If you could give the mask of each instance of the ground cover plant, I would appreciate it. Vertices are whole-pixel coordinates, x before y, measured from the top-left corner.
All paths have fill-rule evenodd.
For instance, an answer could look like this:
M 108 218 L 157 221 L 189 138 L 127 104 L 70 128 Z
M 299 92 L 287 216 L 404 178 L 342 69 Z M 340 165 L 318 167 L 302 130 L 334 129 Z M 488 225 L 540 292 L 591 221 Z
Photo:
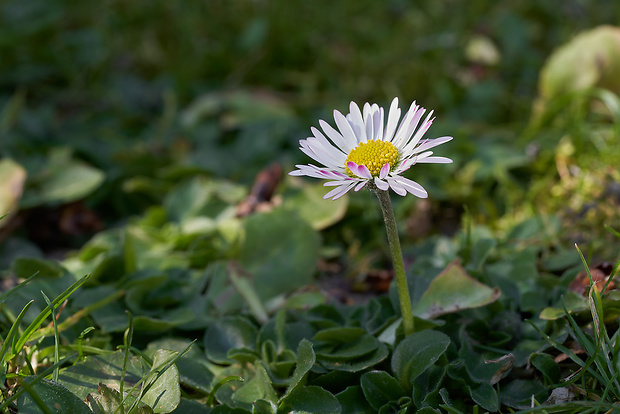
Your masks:
M 8 1 L 0 7 L 0 216 L 0 413 L 353 413 L 614 412 L 620 399 L 617 268 L 620 242 L 619 186 L 620 90 L 620 11 L 617 2 L 498 2 L 314 1 L 109 2 L 96 5 L 58 0 Z M 392 141 L 402 154 L 453 164 L 408 166 L 405 158 L 388 159 L 365 171 L 365 155 L 327 152 L 346 159 L 318 175 L 337 180 L 335 187 L 287 173 L 307 170 L 311 155 L 326 148 L 311 141 L 299 152 L 299 141 L 322 132 L 337 146 L 319 118 L 344 134 L 342 118 L 333 116 L 334 109 L 368 127 L 364 116 L 384 107 L 384 127 L 367 129 L 365 137 L 387 136 L 392 97 L 399 96 L 403 119 L 412 100 L 436 112 L 434 122 L 419 113 L 420 128 Z M 402 265 L 387 241 L 382 210 L 369 190 L 390 191 L 397 230 L 389 238 L 400 239 Z M 379 103 L 366 111 L 363 102 Z

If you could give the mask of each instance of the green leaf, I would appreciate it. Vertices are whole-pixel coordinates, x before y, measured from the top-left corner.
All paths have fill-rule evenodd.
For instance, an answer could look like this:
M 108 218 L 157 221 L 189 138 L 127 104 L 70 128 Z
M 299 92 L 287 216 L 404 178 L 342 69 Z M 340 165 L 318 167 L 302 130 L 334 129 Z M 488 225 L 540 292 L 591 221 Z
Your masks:
M 544 353 L 533 353 L 530 357 L 529 361 L 532 365 L 542 373 L 547 381 L 552 384 L 558 384 L 561 376 L 561 371 L 557 363 L 555 362 L 553 357 L 548 354 Z
M 28 376 L 23 379 L 23 386 L 28 388 L 26 392 L 18 399 L 18 409 L 20 413 L 39 413 L 43 412 L 38 405 L 42 403 L 48 409 L 50 413 L 69 414 L 93 414 L 87 405 L 77 396 L 60 384 L 47 379 L 43 379 L 37 382 L 32 381 L 35 376 Z
M 616 74 L 620 72 L 620 28 L 609 26 L 602 26 L 583 32 L 554 52 L 545 64 L 540 74 L 539 88 L 542 98 L 550 99 L 567 92 L 587 89 L 596 86 L 608 89 L 620 93 L 620 82 Z
M 177 408 L 170 414 L 208 414 L 213 411 L 203 403 L 185 398 L 182 397 L 180 402 Z
M 501 403 L 515 409 L 526 409 L 531 407 L 531 401 L 532 395 L 538 402 L 546 401 L 548 394 L 547 389 L 539 381 L 533 380 L 515 380 L 510 383 L 502 387 L 502 390 L 500 398 Z
M 204 341 L 205 351 L 208 358 L 212 361 L 219 364 L 230 364 L 235 361 L 228 357 L 228 352 L 233 349 L 238 348 L 245 348 L 251 350 L 255 350 L 255 344 L 257 333 L 256 327 L 245 318 L 238 316 L 231 316 L 216 321 L 211 324 L 205 332 Z
M 544 320 L 555 320 L 564 317 L 567 311 L 572 314 L 582 312 L 588 309 L 587 300 L 583 296 L 572 291 L 568 291 L 562 298 L 562 302 L 564 306 L 544 308 L 541 312 L 539 317 Z
M 479 405 L 484 409 L 490 412 L 497 412 L 499 408 L 499 399 L 498 395 L 496 391 L 491 385 L 487 384 L 481 384 L 475 387 L 468 387 L 470 391 L 470 394 L 475 403 Z
M 284 198 L 283 207 L 289 210 L 294 211 L 304 220 L 310 224 L 316 230 L 322 230 L 336 223 L 342 219 L 346 213 L 348 205 L 348 197 L 344 196 L 334 201 L 326 202 L 323 198 L 327 190 L 322 184 L 306 184 L 302 188 L 291 195 Z
M 122 369 L 124 357 L 124 351 L 119 351 L 105 355 L 90 356 L 85 358 L 84 362 L 76 364 L 62 371 L 59 377 L 59 382 L 83 400 L 90 393 L 98 393 L 100 382 L 110 388 L 119 389 L 122 375 Z M 143 369 L 139 358 L 130 356 L 125 375 L 125 389 L 128 389 L 135 384 L 146 374 Z
M 155 351 L 152 367 L 148 375 L 152 377 L 143 387 L 150 387 L 143 395 L 141 400 L 152 408 L 155 413 L 168 413 L 174 410 L 179 404 L 181 395 L 179 383 L 179 371 L 175 365 L 167 366 L 173 358 L 177 356 L 179 352 L 163 349 Z M 168 368 L 162 372 L 165 367 Z
M 27 278 L 35 274 L 42 278 L 56 278 L 65 275 L 66 271 L 57 261 L 34 258 L 21 257 L 14 260 L 13 265 L 12 264 L 13 271 L 18 278 Z
M 323 358 L 319 361 L 321 366 L 326 369 L 334 371 L 359 372 L 378 364 L 387 358 L 389 354 L 389 351 L 386 345 L 377 341 L 378 347 L 373 352 L 354 359 L 327 359 Z
M 275 414 L 277 411 L 277 406 L 270 401 L 260 399 L 253 402 L 252 409 L 252 414 Z
M 29 178 L 27 189 L 21 203 L 23 207 L 32 207 L 47 204 L 58 204 L 71 202 L 84 198 L 100 186 L 105 179 L 105 173 L 83 162 L 71 158 L 71 151 L 67 148 L 56 148 L 50 152 L 48 164 L 37 174 Z
M 245 382 L 233 393 L 231 398 L 238 406 L 250 409 L 253 402 L 260 399 L 275 403 L 277 402 L 278 398 L 267 373 L 263 367 L 260 364 L 255 366 L 256 370 L 255 375 L 250 380 Z
M 304 386 L 295 388 L 290 394 L 282 399 L 278 408 L 278 414 L 292 413 L 290 412 L 309 414 L 321 414 L 326 413 L 337 414 L 341 413 L 341 407 L 337 398 L 327 391 L 320 387 L 316 386 Z
M 342 408 L 342 412 L 347 413 L 368 413 L 373 412 L 373 409 L 368 402 L 360 386 L 350 386 L 335 396 L 337 398 Z
M 227 405 L 219 405 L 215 407 L 208 413 L 211 414 L 251 414 L 251 412 L 243 408 L 234 407 L 236 408 L 234 408 Z
M 438 331 L 426 330 L 427 331 L 416 332 L 407 337 L 402 341 L 398 345 L 394 351 L 391 362 L 392 369 L 401 385 L 407 390 L 411 390 L 413 382 L 419 375 L 429 367 L 434 364 L 445 351 L 450 343 L 450 338 L 446 335 Z
M 373 409 L 378 410 L 384 405 L 392 401 L 397 401 L 402 397 L 406 396 L 406 392 L 398 382 L 397 380 L 384 371 L 371 371 L 362 375 L 360 382 L 364 395 Z
M 316 361 L 315 353 L 311 342 L 305 339 L 302 339 L 299 344 L 297 351 L 297 359 L 296 366 L 287 389 L 285 396 L 289 395 L 292 391 L 300 385 Z
M 86 398 L 86 401 L 94 414 L 107 414 L 120 412 L 120 408 L 122 401 L 120 391 L 111 387 L 109 387 L 104 384 L 99 384 L 98 392 L 89 394 Z M 143 403 L 139 403 L 135 414 L 153 414 L 152 408 Z M 126 413 L 128 411 L 130 402 L 126 401 L 123 405 Z
M 315 270 L 319 252 L 320 239 L 319 234 L 295 214 L 280 208 L 264 214 L 254 214 L 247 218 L 245 224 L 246 237 L 240 252 L 239 261 L 243 268 L 254 276 L 254 286 L 259 296 L 263 301 L 277 295 L 289 292 L 311 282 Z
M 491 288 L 481 283 L 467 274 L 463 268 L 455 261 L 448 265 L 432 282 L 413 309 L 415 315 L 425 319 L 434 318 L 441 315 L 460 311 L 460 310 L 479 307 L 487 305 L 497 300 L 501 293 L 499 288 Z

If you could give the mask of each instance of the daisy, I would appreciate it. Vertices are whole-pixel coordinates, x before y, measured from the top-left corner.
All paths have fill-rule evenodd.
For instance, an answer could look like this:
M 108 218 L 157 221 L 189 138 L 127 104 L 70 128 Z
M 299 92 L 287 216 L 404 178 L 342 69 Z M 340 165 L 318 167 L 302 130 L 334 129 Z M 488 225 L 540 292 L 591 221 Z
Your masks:
M 402 176 L 404 172 L 417 163 L 452 163 L 451 159 L 445 157 L 433 156 L 433 152 L 427 150 L 451 140 L 450 136 L 422 140 L 423 136 L 430 127 L 434 119 L 432 110 L 426 117 L 419 128 L 417 128 L 426 110 L 413 102 L 400 122 L 401 110 L 398 106 L 398 98 L 394 98 L 391 104 L 386 123 L 384 117 L 384 109 L 376 104 L 365 103 L 362 112 L 355 102 L 350 103 L 350 113 L 345 116 L 337 110 L 333 111 L 337 130 L 323 120 L 318 121 L 323 132 L 313 126 L 311 129 L 313 136 L 300 141 L 300 150 L 322 165 L 295 165 L 298 169 L 289 173 L 290 175 L 315 177 L 330 180 L 323 185 L 336 187 L 324 195 L 324 199 L 332 198 L 336 200 L 352 189 L 358 191 L 370 183 L 369 187 L 385 191 L 390 188 L 397 194 L 403 196 L 409 193 L 424 199 L 429 195 L 420 184 Z

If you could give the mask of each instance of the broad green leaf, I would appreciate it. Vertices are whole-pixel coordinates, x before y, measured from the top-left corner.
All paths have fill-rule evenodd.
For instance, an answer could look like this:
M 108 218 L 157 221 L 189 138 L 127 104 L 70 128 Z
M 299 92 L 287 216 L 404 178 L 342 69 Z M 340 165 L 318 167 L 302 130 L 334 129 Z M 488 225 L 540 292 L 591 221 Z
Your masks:
M 541 71 L 539 85 L 539 91 L 542 98 L 549 99 L 556 97 L 566 92 L 582 90 L 596 86 L 620 93 L 620 80 L 617 75 L 620 71 L 620 28 L 611 26 L 599 26 L 599 27 L 580 33 L 576 37 L 553 53 Z
M 13 271 L 18 278 L 24 279 L 36 274 L 41 278 L 55 278 L 64 275 L 66 271 L 57 261 L 41 259 L 36 258 L 20 257 L 13 262 Z
M 553 357 L 548 354 L 544 353 L 533 353 L 530 357 L 529 361 L 532 365 L 542 373 L 547 381 L 552 384 L 558 384 L 561 376 L 561 371 L 557 362 L 555 362 Z
M 182 398 L 177 408 L 170 414 L 208 414 L 213 411 L 209 408 L 205 404 L 192 399 Z
M 204 344 L 207 357 L 212 361 L 219 364 L 229 364 L 235 362 L 228 357 L 228 352 L 233 349 L 240 348 L 245 348 L 250 350 L 254 350 L 257 333 L 256 327 L 245 318 L 240 316 L 231 316 L 213 322 L 207 329 L 204 336 Z
M 391 362 L 392 369 L 401 385 L 407 390 L 411 390 L 413 382 L 419 375 L 429 367 L 434 364 L 445 351 L 450 343 L 450 338 L 441 332 L 430 330 L 412 333 L 398 344 L 394 351 Z
M 108 414 L 118 412 L 120 412 L 121 400 L 120 391 L 101 383 L 99 385 L 98 392 L 89 394 L 86 398 L 86 402 L 93 412 L 95 414 Z M 152 408 L 143 403 L 139 403 L 135 414 L 153 414 Z M 130 401 L 126 401 L 123 405 L 126 413 L 129 408 Z
M 211 410 L 210 409 L 209 414 L 251 414 L 251 412 L 243 408 L 235 407 L 231 407 L 227 405 L 218 405 Z
M 175 351 L 160 349 L 155 352 L 152 367 L 148 375 L 152 378 L 142 386 L 150 388 L 142 396 L 141 400 L 152 408 L 155 413 L 169 413 L 179 405 L 181 394 L 179 383 L 179 372 L 177 368 L 174 364 L 167 366 L 179 353 Z
M 241 250 L 239 260 L 243 268 L 254 276 L 254 286 L 261 299 L 265 300 L 282 293 L 287 293 L 311 282 L 316 266 L 319 250 L 320 238 L 317 232 L 295 214 L 280 208 L 264 214 L 255 214 L 247 218 L 245 224 L 246 237 Z
M 373 409 L 368 402 L 360 386 L 350 386 L 335 396 L 337 398 L 342 408 L 343 413 L 367 413 L 373 412 Z
M 110 354 L 86 357 L 85 361 L 72 366 L 62 371 L 59 377 L 59 382 L 83 400 L 90 393 L 97 393 L 100 383 L 114 389 L 120 389 L 120 382 L 122 375 L 122 371 L 124 356 L 124 351 L 118 351 Z M 146 374 L 138 357 L 130 357 L 127 366 L 127 370 L 125 374 L 125 384 L 124 389 L 128 390 Z
M 317 341 L 322 341 L 344 343 L 355 341 L 367 335 L 366 331 L 360 328 L 352 327 L 337 327 L 331 328 L 323 329 L 316 333 L 312 340 Z
M 252 414 L 276 414 L 277 410 L 277 405 L 267 400 L 260 399 L 253 402 L 252 407 Z
M 380 363 L 388 357 L 389 351 L 387 347 L 384 343 L 378 342 L 378 347 L 372 352 L 363 356 L 351 359 L 340 359 L 336 360 L 330 359 L 320 359 L 320 364 L 323 368 L 334 371 L 357 372 L 363 371 Z
M 46 406 L 50 413 L 69 414 L 93 414 L 88 407 L 81 399 L 66 388 L 60 384 L 47 379 L 43 379 L 37 382 L 31 382 L 34 377 L 30 376 L 23 379 L 24 385 L 29 388 L 18 400 L 18 409 L 20 413 L 43 413 L 31 395 L 35 394 L 41 402 Z
M 183 387 L 191 389 L 207 394 L 211 391 L 211 384 L 215 375 L 210 370 L 208 360 L 198 346 L 192 346 L 189 351 L 178 359 L 175 364 L 179 372 L 179 380 Z M 149 343 L 147 347 L 147 353 L 162 349 L 168 349 L 178 352 L 182 352 L 190 344 L 190 340 L 173 338 L 167 338 Z
M 297 358 L 295 370 L 290 380 L 290 382 L 285 395 L 289 395 L 304 379 L 316 361 L 315 353 L 311 342 L 305 339 L 303 339 L 299 344 L 297 351 Z
M 542 310 L 539 317 L 545 320 L 555 320 L 564 317 L 567 311 L 570 313 L 576 313 L 585 311 L 588 309 L 587 300 L 583 296 L 569 290 L 562 298 L 562 303 L 560 306 L 552 307 L 548 307 Z
M 260 399 L 275 403 L 277 402 L 278 398 L 267 373 L 263 367 L 260 364 L 255 366 L 256 370 L 255 375 L 250 380 L 243 383 L 231 396 L 232 400 L 240 407 L 251 408 L 252 402 Z
M 414 314 L 422 318 L 434 318 L 441 315 L 466 309 L 484 306 L 497 300 L 501 293 L 498 288 L 491 288 L 481 283 L 466 273 L 464 269 L 456 262 L 452 262 L 433 280 L 426 291 L 415 305 L 413 309 Z
M 337 414 L 341 413 L 341 407 L 338 399 L 329 392 L 322 388 L 317 386 L 304 386 L 295 388 L 291 393 L 282 399 L 278 408 L 278 414 L 291 413 L 291 412 L 309 414 L 322 414 L 326 413 Z
M 439 391 L 447 371 L 448 366 L 442 366 L 432 365 L 415 379 L 413 389 L 413 401 L 417 407 L 429 405 L 437 406 L 441 399 Z
M 19 201 L 22 195 L 24 184 L 27 174 L 26 170 L 20 165 L 9 158 L 0 159 L 0 216 L 9 213 L 15 213 L 18 208 Z M 9 222 L 9 218 L 5 218 L 0 221 L 0 227 L 4 227 Z
M 396 379 L 384 371 L 371 371 L 362 375 L 360 382 L 364 395 L 373 409 L 378 410 L 384 405 L 392 401 L 397 401 L 408 394 L 406 392 Z
M 105 175 L 102 171 L 83 162 L 72 158 L 70 149 L 64 148 L 58 148 L 51 151 L 48 158 L 49 162 L 41 171 L 29 178 L 26 191 L 21 202 L 23 207 L 32 207 L 41 205 L 66 203 L 82 199 L 91 193 L 101 185 L 105 179 Z
M 527 380 L 517 379 L 502 387 L 500 398 L 501 403 L 509 407 L 516 409 L 526 409 L 531 408 L 532 395 L 538 401 L 545 401 L 548 397 L 548 391 L 538 380 Z
M 489 384 L 481 384 L 474 387 L 469 387 L 470 394 L 475 403 L 479 405 L 484 409 L 490 412 L 497 412 L 499 408 L 499 399 L 497 391 Z
M 300 190 L 295 191 L 291 196 L 285 198 L 283 204 L 284 208 L 294 211 L 304 220 L 309 223 L 316 230 L 322 230 L 336 223 L 342 219 L 346 213 L 348 205 L 348 197 L 344 196 L 332 202 L 325 202 L 323 197 L 328 190 L 321 184 L 308 184 L 303 186 Z

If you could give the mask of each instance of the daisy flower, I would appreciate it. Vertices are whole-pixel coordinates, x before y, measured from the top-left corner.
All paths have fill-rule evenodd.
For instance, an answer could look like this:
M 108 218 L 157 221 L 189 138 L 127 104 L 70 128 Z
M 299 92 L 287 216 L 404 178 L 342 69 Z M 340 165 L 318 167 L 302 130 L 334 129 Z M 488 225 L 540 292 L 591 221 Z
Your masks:
M 426 110 L 414 102 L 400 121 L 401 110 L 398 106 L 398 98 L 394 98 L 391 104 L 386 123 L 384 116 L 384 109 L 376 104 L 365 103 L 362 112 L 355 102 L 350 102 L 350 114 L 344 115 L 335 109 L 334 116 L 337 130 L 324 120 L 319 120 L 319 124 L 323 132 L 313 126 L 311 129 L 313 136 L 300 141 L 300 148 L 303 152 L 321 165 L 296 165 L 297 169 L 289 173 L 290 175 L 315 177 L 330 180 L 323 185 L 336 187 L 324 195 L 324 199 L 332 198 L 336 200 L 352 189 L 357 192 L 368 184 L 382 190 L 392 189 L 396 194 L 403 196 L 409 193 L 424 199 L 429 195 L 420 184 L 402 176 L 404 172 L 417 163 L 451 163 L 452 159 L 432 155 L 430 149 L 451 140 L 449 136 L 432 139 L 422 139 L 434 120 L 432 110 L 418 127 Z

